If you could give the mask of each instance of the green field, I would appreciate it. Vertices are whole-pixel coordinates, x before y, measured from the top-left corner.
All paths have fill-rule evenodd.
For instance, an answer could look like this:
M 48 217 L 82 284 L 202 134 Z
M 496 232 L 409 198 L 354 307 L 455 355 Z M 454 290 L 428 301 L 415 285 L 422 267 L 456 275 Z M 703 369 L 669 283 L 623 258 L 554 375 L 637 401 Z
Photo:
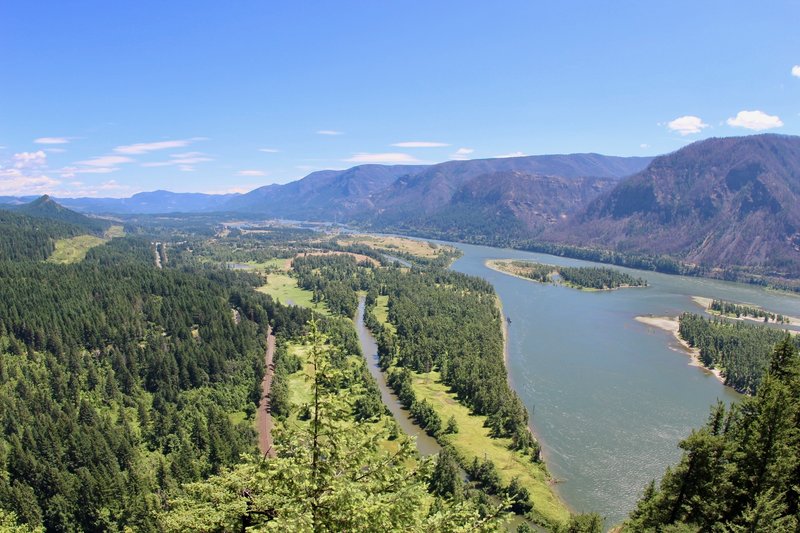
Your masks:
M 543 465 L 533 463 L 530 457 L 509 448 L 510 438 L 490 438 L 488 428 L 484 426 L 487 417 L 470 414 L 470 409 L 458 402 L 456 395 L 449 392 L 449 388 L 441 382 L 438 371 L 425 374 L 414 374 L 413 387 L 418 401 L 427 400 L 435 409 L 443 421 L 447 421 L 451 416 L 455 418 L 459 429 L 459 433 L 441 438 L 449 442 L 468 463 L 475 457 L 491 459 L 495 464 L 504 484 L 508 484 L 516 476 L 531 492 L 535 515 L 539 515 L 548 523 L 559 523 L 569 519 L 569 512 L 565 505 L 555 494 L 550 485 L 550 478 Z
M 296 279 L 286 274 L 275 273 L 267 275 L 267 283 L 258 289 L 284 304 L 310 308 L 322 314 L 330 316 L 326 306 L 312 302 L 313 292 L 298 287 Z
M 55 250 L 51 256 L 47 259 L 48 262 L 64 264 L 76 263 L 82 261 L 91 248 L 104 244 L 108 240 L 103 238 L 90 235 L 81 235 L 76 237 L 65 239 L 60 239 L 55 242 Z
M 396 330 L 395 326 L 388 321 L 388 296 L 378 296 L 376 304 L 373 312 L 377 320 L 381 323 L 390 331 L 394 334 Z
M 83 260 L 90 249 L 108 242 L 111 238 L 124 236 L 123 226 L 111 226 L 105 233 L 103 238 L 91 235 L 82 235 L 70 238 L 57 240 L 55 243 L 55 250 L 47 260 L 49 262 L 63 264 L 67 264 L 79 262 Z

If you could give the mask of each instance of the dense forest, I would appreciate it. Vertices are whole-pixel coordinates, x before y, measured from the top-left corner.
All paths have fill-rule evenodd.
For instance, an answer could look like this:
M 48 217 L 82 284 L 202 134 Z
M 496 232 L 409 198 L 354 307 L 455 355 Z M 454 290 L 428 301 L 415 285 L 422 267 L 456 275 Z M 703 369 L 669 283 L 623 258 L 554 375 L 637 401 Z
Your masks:
M 715 313 L 738 318 L 743 317 L 749 317 L 757 319 L 761 319 L 765 322 L 771 321 L 783 324 L 789 322 L 787 318 L 782 315 L 767 311 L 759 307 L 740 304 L 714 299 L 711 303 L 708 309 Z
M 386 530 L 452 531 L 462 528 L 487 532 L 498 528 L 507 506 L 503 499 L 487 501 L 484 492 L 458 483 L 445 490 L 447 467 L 416 459 L 413 446 L 386 419 L 380 396 L 366 368 L 349 315 L 356 288 L 373 283 L 370 263 L 350 265 L 365 279 L 330 278 L 336 267 L 325 271 L 324 282 L 314 290 L 336 314 L 318 317 L 311 327 L 312 310 L 277 304 L 268 295 L 252 290 L 264 283 L 263 275 L 217 268 L 225 248 L 251 261 L 253 256 L 238 251 L 251 245 L 253 254 L 266 249 L 269 257 L 293 256 L 300 248 L 291 239 L 306 240 L 306 232 L 281 232 L 279 238 L 237 235 L 223 243 L 192 235 L 170 244 L 170 262 L 161 269 L 154 266 L 152 236 L 117 238 L 91 249 L 81 262 L 63 265 L 43 262 L 51 249 L 41 244 L 86 232 L 69 224 L 8 214 L 9 227 L 19 228 L 0 262 L 0 445 L 0 529 L 63 531 L 207 531 L 269 526 L 312 531 L 366 529 L 378 523 Z M 260 398 L 267 330 L 278 336 L 272 405 L 275 418 L 307 421 L 302 427 L 287 426 L 275 437 L 280 456 L 268 462 L 257 458 L 253 417 Z M 286 346 L 309 342 L 313 347 L 315 401 L 299 414 L 290 400 L 289 378 L 303 372 L 303 364 Z M 317 275 L 298 259 L 298 271 L 308 278 Z M 396 439 L 395 451 L 387 456 L 384 443 Z M 215 498 L 223 492 L 230 501 L 228 507 Z
M 232 413 L 252 413 L 260 395 L 258 384 L 263 373 L 264 334 L 270 324 L 283 335 L 297 335 L 308 314 L 275 305 L 269 298 L 248 289 L 259 279 L 216 270 L 197 272 L 152 268 L 149 242 L 124 239 L 92 250 L 84 262 L 72 265 L 54 265 L 36 262 L 0 262 L 0 297 L 5 309 L 0 318 L 0 423 L 0 503 L 22 523 L 45 526 L 49 530 L 115 530 L 127 526 L 142 530 L 158 530 L 155 513 L 161 505 L 158 494 L 175 492 L 180 484 L 200 480 L 238 462 L 241 454 L 252 451 L 254 434 L 249 423 L 233 422 Z M 240 322 L 233 321 L 232 306 L 242 309 Z
M 768 366 L 772 349 L 785 335 L 784 331 L 757 324 L 750 324 L 719 319 L 708 319 L 696 314 L 684 313 L 679 318 L 679 334 L 692 347 L 700 350 L 699 358 L 705 367 L 720 369 L 727 385 L 743 393 L 752 394 L 756 392 Z M 798 343 L 798 337 L 793 337 L 793 342 Z
M 659 485 L 651 482 L 623 529 L 634 532 L 666 531 L 683 532 L 716 531 L 747 532 L 793 532 L 797 530 L 800 510 L 800 465 L 797 451 L 800 446 L 800 365 L 796 345 L 786 335 L 774 349 L 768 362 L 766 372 L 756 394 L 730 407 L 720 403 L 713 409 L 706 425 L 680 443 L 684 455 L 676 466 L 667 470 Z
M 84 229 L 78 226 L 30 216 L 0 210 L 0 253 L 0 260 L 16 261 L 27 260 L 44 260 L 55 250 L 54 240 L 71 237 L 85 233 Z

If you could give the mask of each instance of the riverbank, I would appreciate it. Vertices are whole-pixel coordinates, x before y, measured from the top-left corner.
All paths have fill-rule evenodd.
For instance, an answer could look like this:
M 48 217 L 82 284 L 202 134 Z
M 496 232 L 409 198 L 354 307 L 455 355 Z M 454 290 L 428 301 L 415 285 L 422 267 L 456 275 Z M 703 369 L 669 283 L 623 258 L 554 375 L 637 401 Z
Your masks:
M 679 329 L 680 325 L 677 317 L 636 316 L 635 320 L 648 326 L 662 330 L 671 333 L 677 342 L 690 357 L 690 366 L 696 366 L 713 375 L 722 383 L 725 384 L 725 379 L 722 375 L 719 369 L 710 369 L 703 365 L 700 359 L 700 350 L 692 347 L 680 336 Z
M 515 478 L 530 491 L 533 508 L 532 517 L 535 522 L 550 527 L 566 522 L 570 516 L 570 510 L 553 487 L 552 479 L 544 463 L 533 463 L 531 456 L 512 449 L 510 438 L 496 438 L 491 436 L 487 421 L 488 416 L 474 414 L 471 409 L 460 402 L 458 397 L 443 381 L 438 370 L 425 373 L 412 372 L 411 387 L 417 402 L 426 401 L 434 410 L 442 421 L 455 420 L 458 432 L 451 435 L 440 434 L 437 438 L 440 444 L 452 446 L 459 458 L 461 465 L 465 467 L 471 464 L 475 458 L 481 461 L 488 459 L 496 466 L 502 484 L 506 486 Z M 374 314 L 384 327 L 392 326 L 388 323 L 386 309 L 381 308 L 388 306 L 388 299 L 379 299 Z M 504 356 L 507 369 L 508 341 L 508 331 L 499 298 L 497 302 L 500 313 L 504 342 Z M 392 400 L 397 401 L 397 397 L 392 394 Z M 397 367 L 393 365 L 387 374 Z

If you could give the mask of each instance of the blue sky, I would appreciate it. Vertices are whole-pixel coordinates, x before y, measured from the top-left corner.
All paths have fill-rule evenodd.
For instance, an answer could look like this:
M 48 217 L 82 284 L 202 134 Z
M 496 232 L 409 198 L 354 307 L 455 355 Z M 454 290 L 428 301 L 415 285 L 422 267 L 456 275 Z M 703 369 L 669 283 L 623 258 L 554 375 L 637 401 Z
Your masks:
M 127 196 L 138 191 L 159 189 L 208 192 L 244 191 L 269 183 L 290 181 L 322 168 L 344 168 L 361 163 L 420 163 L 521 154 L 596 152 L 613 155 L 664 154 L 701 138 L 769 132 L 800 135 L 800 2 L 679 1 L 549 2 L 346 1 L 124 2 L 4 0 L 0 7 L 0 195 L 53 193 L 59 196 Z

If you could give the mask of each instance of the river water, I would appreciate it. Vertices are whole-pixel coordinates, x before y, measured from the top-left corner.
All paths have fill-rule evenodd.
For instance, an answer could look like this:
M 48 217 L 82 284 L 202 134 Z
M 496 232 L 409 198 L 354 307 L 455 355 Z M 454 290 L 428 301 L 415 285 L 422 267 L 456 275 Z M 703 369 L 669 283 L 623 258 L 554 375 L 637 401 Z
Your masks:
M 635 321 L 637 315 L 674 316 L 684 311 L 703 312 L 690 296 L 714 297 L 732 301 L 756 304 L 787 315 L 800 316 L 800 297 L 768 291 L 757 287 L 698 278 L 682 277 L 618 268 L 648 280 L 650 287 L 604 292 L 584 292 L 557 286 L 539 284 L 500 273 L 485 267 L 486 259 L 523 259 L 568 266 L 595 266 L 599 264 L 534 253 L 444 242 L 463 251 L 463 256 L 452 265 L 454 270 L 483 277 L 493 284 L 512 323 L 509 328 L 509 373 L 511 383 L 528 408 L 551 474 L 560 481 L 555 487 L 570 507 L 577 512 L 599 511 L 609 525 L 620 522 L 630 512 L 648 481 L 661 478 L 665 468 L 680 459 L 679 441 L 706 421 L 710 406 L 718 400 L 733 402 L 740 397 L 701 368 L 688 365 L 689 358 L 670 334 Z
M 355 324 L 360 344 L 366 360 L 369 372 L 375 380 L 380 390 L 383 403 L 387 407 L 402 430 L 405 434 L 416 438 L 417 450 L 423 455 L 431 455 L 437 453 L 441 448 L 439 443 L 413 422 L 408 411 L 403 409 L 397 397 L 388 385 L 385 376 L 378 365 L 378 348 L 375 339 L 364 323 L 365 303 L 365 298 L 360 296 Z

